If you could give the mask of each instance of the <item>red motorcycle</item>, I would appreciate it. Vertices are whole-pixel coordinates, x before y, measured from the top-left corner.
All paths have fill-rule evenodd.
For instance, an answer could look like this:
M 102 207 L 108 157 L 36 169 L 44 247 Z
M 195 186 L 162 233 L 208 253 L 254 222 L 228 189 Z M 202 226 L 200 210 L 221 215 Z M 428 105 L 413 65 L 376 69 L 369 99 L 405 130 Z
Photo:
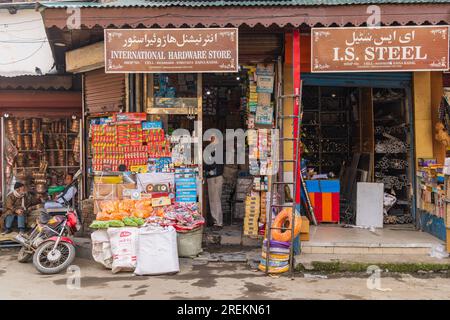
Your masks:
M 35 226 L 29 235 L 19 235 L 14 239 L 22 245 L 18 257 L 18 261 L 24 263 L 33 259 L 33 264 L 38 271 L 44 274 L 55 274 L 64 270 L 71 265 L 75 258 L 75 244 L 71 238 L 80 228 L 80 226 L 77 212 L 73 205 L 64 200 L 64 207 L 60 208 L 43 210 L 43 211 Z M 75 187 L 78 182 L 78 180 L 81 175 L 80 169 L 73 177 L 73 182 L 65 188 Z
M 78 217 L 76 211 L 69 207 L 60 209 L 48 209 L 41 217 L 32 231 L 29 235 L 19 235 L 14 239 L 23 245 L 19 252 L 18 261 L 24 263 L 33 258 L 33 264 L 38 271 L 44 274 L 55 274 L 64 270 L 71 265 L 75 257 L 75 246 L 73 241 L 70 237 L 79 229 Z

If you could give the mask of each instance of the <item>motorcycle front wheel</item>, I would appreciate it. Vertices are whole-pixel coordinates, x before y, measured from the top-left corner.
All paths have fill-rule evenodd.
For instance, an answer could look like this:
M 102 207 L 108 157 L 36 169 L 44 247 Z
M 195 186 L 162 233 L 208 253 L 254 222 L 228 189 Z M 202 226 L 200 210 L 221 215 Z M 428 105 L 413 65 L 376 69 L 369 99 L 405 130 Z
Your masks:
M 33 254 L 29 252 L 26 251 L 25 247 L 21 247 L 21 248 L 18 254 L 18 262 L 22 263 L 26 263 L 30 261 L 31 259 Z
M 36 250 L 33 256 L 33 263 L 35 267 L 40 273 L 47 274 L 55 274 L 60 272 L 64 270 L 71 265 L 75 257 L 75 247 L 71 244 L 67 242 L 60 242 L 54 250 L 55 241 L 48 241 L 41 244 Z

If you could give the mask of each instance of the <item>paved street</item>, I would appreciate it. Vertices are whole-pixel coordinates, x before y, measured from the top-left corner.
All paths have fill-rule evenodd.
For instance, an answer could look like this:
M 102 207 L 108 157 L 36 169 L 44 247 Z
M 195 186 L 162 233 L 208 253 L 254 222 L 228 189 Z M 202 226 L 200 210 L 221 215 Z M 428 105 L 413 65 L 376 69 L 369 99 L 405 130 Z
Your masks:
M 16 260 L 16 251 L 0 251 L 0 299 L 340 299 L 450 299 L 450 278 L 446 275 L 417 274 L 413 275 L 404 274 L 382 275 L 379 290 L 367 288 L 367 274 L 340 275 L 327 275 L 327 279 L 307 278 L 300 274 L 294 281 L 286 277 L 267 277 L 250 269 L 245 263 L 215 263 L 193 266 L 191 260 L 181 260 L 182 271 L 178 274 L 152 277 L 138 277 L 128 273 L 114 274 L 91 261 L 80 259 L 75 261 L 81 272 L 80 289 L 72 289 L 77 283 L 67 274 L 47 276 L 38 274 L 31 264 L 19 264 Z

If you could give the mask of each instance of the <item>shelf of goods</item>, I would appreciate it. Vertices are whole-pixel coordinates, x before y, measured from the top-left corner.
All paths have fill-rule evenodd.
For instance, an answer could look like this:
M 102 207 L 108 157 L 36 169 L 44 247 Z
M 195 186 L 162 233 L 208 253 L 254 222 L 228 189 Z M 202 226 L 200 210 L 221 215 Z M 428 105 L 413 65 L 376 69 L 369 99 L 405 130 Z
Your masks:
M 304 111 L 302 127 L 302 141 L 305 147 L 304 152 L 304 156 L 308 163 L 308 167 L 313 167 L 318 173 L 327 173 L 331 172 L 338 174 L 342 164 L 346 160 L 350 159 L 351 145 L 351 135 L 352 129 L 350 121 L 350 107 L 345 98 L 346 91 L 338 89 L 332 90 L 327 87 L 305 86 L 303 90 L 303 99 Z
M 273 125 L 274 107 L 274 89 L 275 67 L 274 63 L 245 66 L 247 82 L 247 91 L 245 96 L 241 98 L 241 105 L 247 121 L 248 135 L 247 139 L 248 149 L 249 176 L 238 178 L 237 189 L 236 193 L 242 195 L 243 206 L 235 205 L 235 211 L 244 210 L 243 214 L 240 212 L 236 212 L 236 216 L 244 215 L 244 235 L 249 237 L 258 238 L 263 236 L 265 231 L 266 215 L 269 209 L 268 204 L 268 196 L 269 174 L 272 170 L 272 133 L 270 129 Z
M 48 185 L 60 185 L 64 183 L 64 176 L 68 173 L 73 173 L 79 168 L 80 152 L 80 142 L 79 137 L 80 121 L 76 119 L 66 118 L 53 119 L 39 118 L 6 118 L 4 121 L 5 153 L 5 162 L 4 179 L 5 185 L 9 186 L 14 180 L 25 182 L 32 191 L 39 191 L 40 194 Z
M 92 168 L 93 182 L 92 194 L 94 201 L 94 216 L 87 220 L 86 224 L 91 225 L 95 219 L 99 221 L 123 221 L 128 217 L 143 219 L 162 225 L 171 224 L 176 220 L 181 224 L 176 226 L 176 230 L 190 230 L 193 225 L 192 216 L 197 223 L 196 228 L 204 223 L 198 205 L 198 196 L 197 185 L 199 177 L 198 167 L 188 160 L 185 149 L 180 146 L 174 138 L 167 135 L 161 121 L 147 121 L 147 113 L 119 113 L 107 117 L 91 119 L 90 126 Z M 180 223 L 184 218 L 187 224 Z M 121 222 L 116 222 L 117 226 L 121 226 Z

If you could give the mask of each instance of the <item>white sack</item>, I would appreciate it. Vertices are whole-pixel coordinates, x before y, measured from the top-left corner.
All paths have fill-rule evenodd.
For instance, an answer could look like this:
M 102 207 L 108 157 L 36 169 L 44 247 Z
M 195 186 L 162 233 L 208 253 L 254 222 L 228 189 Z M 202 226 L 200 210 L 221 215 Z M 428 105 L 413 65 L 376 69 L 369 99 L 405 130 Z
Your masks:
M 136 268 L 137 245 L 138 241 L 139 229 L 134 227 L 125 227 L 121 228 L 108 228 L 108 235 L 110 239 L 112 253 L 113 255 L 112 270 L 113 274 L 121 271 L 132 271 Z
M 148 226 L 150 227 L 141 228 L 139 235 L 138 251 L 137 266 L 135 272 L 138 275 L 153 275 L 179 272 L 179 266 L 176 230 L 172 227 L 164 228 Z
M 102 264 L 104 266 L 109 269 L 112 269 L 112 265 L 113 257 L 111 249 L 110 240 L 107 233 L 106 229 L 102 230 L 97 230 L 91 234 L 92 246 L 92 255 L 95 261 Z

